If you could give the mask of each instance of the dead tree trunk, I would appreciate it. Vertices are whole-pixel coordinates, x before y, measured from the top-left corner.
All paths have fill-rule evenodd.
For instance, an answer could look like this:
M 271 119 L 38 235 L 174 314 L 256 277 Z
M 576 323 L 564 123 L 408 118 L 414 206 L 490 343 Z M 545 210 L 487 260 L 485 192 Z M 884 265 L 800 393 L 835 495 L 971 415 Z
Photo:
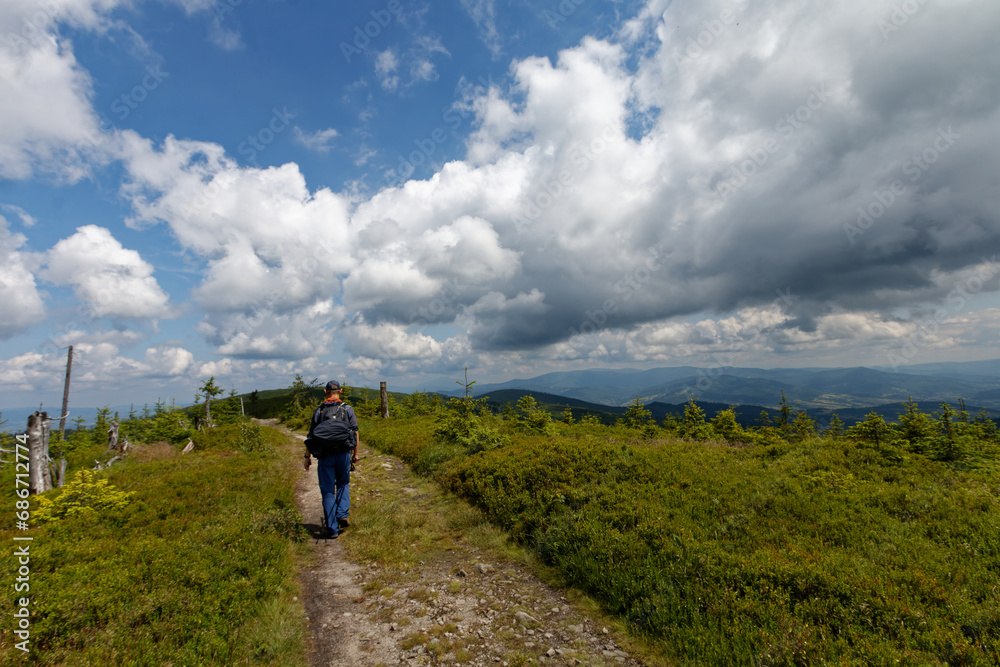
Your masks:
M 119 432 L 119 424 L 117 420 L 115 420 L 110 423 L 110 427 L 108 433 L 108 446 L 107 451 L 111 451 L 117 449 Z
M 48 466 L 48 434 L 47 413 L 37 411 L 28 417 L 27 430 L 29 453 L 29 494 L 36 494 L 42 493 L 53 487 Z
M 62 408 L 59 427 L 61 437 L 64 441 L 65 435 L 65 430 L 66 418 L 68 414 L 68 398 L 69 394 L 71 370 L 73 354 L 73 346 L 70 344 L 68 354 Z
M 383 419 L 387 419 L 389 417 L 388 402 L 387 389 L 386 382 L 382 381 L 380 384 L 380 392 L 381 410 L 381 414 Z
M 60 457 L 56 466 L 56 486 L 61 488 L 64 483 L 64 477 L 67 462 L 64 455 L 65 449 L 65 431 L 66 419 L 68 415 L 68 400 L 70 387 L 71 373 L 73 354 L 73 346 L 70 345 L 68 351 L 63 400 L 59 426 L 60 432 L 60 449 L 59 453 Z
M 51 464 L 52 460 L 49 453 L 50 433 L 50 421 L 43 417 L 42 422 L 42 436 L 44 459 L 44 463 L 43 476 L 46 490 L 53 488 L 53 478 Z M 44 416 L 46 413 L 42 413 Z

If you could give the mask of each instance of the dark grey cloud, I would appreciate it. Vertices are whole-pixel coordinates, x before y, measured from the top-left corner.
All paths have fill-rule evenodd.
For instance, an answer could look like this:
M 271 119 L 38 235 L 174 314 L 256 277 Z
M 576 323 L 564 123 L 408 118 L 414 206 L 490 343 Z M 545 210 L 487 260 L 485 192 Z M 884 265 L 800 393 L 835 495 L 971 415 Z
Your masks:
M 476 162 L 452 163 L 429 181 L 384 193 L 360 207 L 354 223 L 378 230 L 377 218 L 392 216 L 396 238 L 409 239 L 408 270 L 437 286 L 460 279 L 467 263 L 490 266 L 445 303 L 435 290 L 394 300 L 388 293 L 361 307 L 368 321 L 409 324 L 414 313 L 437 304 L 435 318 L 417 324 L 454 322 L 467 329 L 472 348 L 480 352 L 542 349 L 583 334 L 614 330 L 630 335 L 686 317 L 726 318 L 745 308 L 779 308 L 785 318 L 771 328 L 786 331 L 791 341 L 840 332 L 889 331 L 948 299 L 978 265 L 1000 253 L 997 174 L 1000 170 L 1000 53 L 990 45 L 1000 28 L 1000 7 L 985 1 L 948 5 L 924 3 L 901 20 L 891 4 L 856 1 L 832 4 L 739 3 L 739 26 L 730 23 L 695 56 L 677 62 L 676 53 L 729 5 L 719 2 L 667 6 L 666 13 L 646 33 L 646 39 L 618 45 L 588 40 L 553 63 L 530 59 L 513 65 L 513 89 L 493 92 L 477 106 L 478 128 L 469 145 Z M 419 247 L 422 238 L 466 215 L 485 222 L 496 232 L 494 252 L 517 258 L 517 268 L 504 272 L 467 252 L 450 251 L 447 264 L 433 264 Z M 850 325 L 832 326 L 829 317 L 858 313 Z M 997 280 L 989 275 L 978 290 L 997 290 Z M 677 340 L 694 346 L 698 336 L 689 331 Z

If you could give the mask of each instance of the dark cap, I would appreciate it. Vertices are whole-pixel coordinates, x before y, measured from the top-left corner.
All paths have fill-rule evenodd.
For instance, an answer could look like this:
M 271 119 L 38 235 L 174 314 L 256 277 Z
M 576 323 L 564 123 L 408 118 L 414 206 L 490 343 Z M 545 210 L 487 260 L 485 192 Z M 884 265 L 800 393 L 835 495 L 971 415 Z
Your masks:
M 325 387 L 326 391 L 341 391 L 341 386 L 339 382 L 332 380 L 327 383 Z

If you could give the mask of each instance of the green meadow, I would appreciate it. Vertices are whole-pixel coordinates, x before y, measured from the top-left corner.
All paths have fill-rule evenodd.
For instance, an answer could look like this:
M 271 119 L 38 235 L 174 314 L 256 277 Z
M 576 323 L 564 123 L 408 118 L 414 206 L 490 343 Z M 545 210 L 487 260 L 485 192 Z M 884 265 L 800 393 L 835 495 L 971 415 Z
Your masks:
M 26 544 L 11 540 L 16 535 L 30 535 L 30 591 L 17 593 L 9 586 L 0 600 L 0 613 L 5 620 L 0 648 L 3 665 L 223 665 L 238 664 L 301 665 L 306 663 L 305 622 L 295 579 L 297 546 L 302 530 L 292 495 L 299 462 L 281 432 L 246 422 L 235 422 L 194 436 L 198 445 L 193 453 L 181 455 L 181 446 L 162 441 L 140 446 L 109 470 L 92 472 L 86 466 L 102 456 L 107 445 L 88 432 L 73 433 L 67 485 L 31 499 L 31 531 L 0 530 L 0 539 L 9 546 Z M 19 651 L 11 631 L 13 614 L 19 596 L 31 595 L 30 652 Z M 0 479 L 11 513 L 14 505 L 13 466 L 3 466 Z M 8 546 L 1 566 L 5 583 L 15 580 L 17 565 Z M 128 427 L 152 428 L 151 424 L 132 423 Z

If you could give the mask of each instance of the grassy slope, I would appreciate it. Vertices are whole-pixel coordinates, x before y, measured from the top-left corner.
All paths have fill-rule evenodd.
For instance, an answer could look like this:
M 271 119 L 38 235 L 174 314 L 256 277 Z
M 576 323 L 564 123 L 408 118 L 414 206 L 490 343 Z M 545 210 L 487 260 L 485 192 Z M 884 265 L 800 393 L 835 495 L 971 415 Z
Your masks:
M 914 455 L 870 449 L 846 442 L 810 441 L 800 445 L 738 449 L 719 444 L 629 439 L 625 432 L 560 426 L 555 438 L 515 437 L 511 445 L 471 457 L 432 441 L 430 417 L 375 423 L 366 433 L 368 440 L 426 470 L 432 470 L 445 486 L 463 495 L 563 573 L 567 583 L 586 590 L 682 664 L 997 664 L 1000 660 L 1000 500 L 1000 479 L 995 468 L 964 471 Z
M 218 429 L 214 449 L 181 456 L 177 448 L 164 444 L 142 447 L 103 476 L 119 489 L 136 493 L 126 510 L 118 516 L 100 515 L 45 524 L 31 529 L 32 652 L 26 656 L 12 647 L 10 632 L 4 631 L 1 650 L 4 664 L 68 665 L 120 664 L 179 665 L 247 664 L 296 665 L 305 663 L 304 617 L 296 596 L 294 547 L 289 538 L 299 523 L 294 509 L 293 482 L 299 461 L 281 434 L 265 428 L 265 441 L 275 448 L 274 453 L 233 454 L 232 430 Z M 13 507 L 11 468 L 6 466 L 0 475 L 9 506 Z M 0 614 L 11 619 L 13 595 L 10 588 L 0 600 Z M 4 582 L 13 580 L 14 559 L 2 560 Z M 0 531 L 0 540 L 12 545 L 13 531 Z

